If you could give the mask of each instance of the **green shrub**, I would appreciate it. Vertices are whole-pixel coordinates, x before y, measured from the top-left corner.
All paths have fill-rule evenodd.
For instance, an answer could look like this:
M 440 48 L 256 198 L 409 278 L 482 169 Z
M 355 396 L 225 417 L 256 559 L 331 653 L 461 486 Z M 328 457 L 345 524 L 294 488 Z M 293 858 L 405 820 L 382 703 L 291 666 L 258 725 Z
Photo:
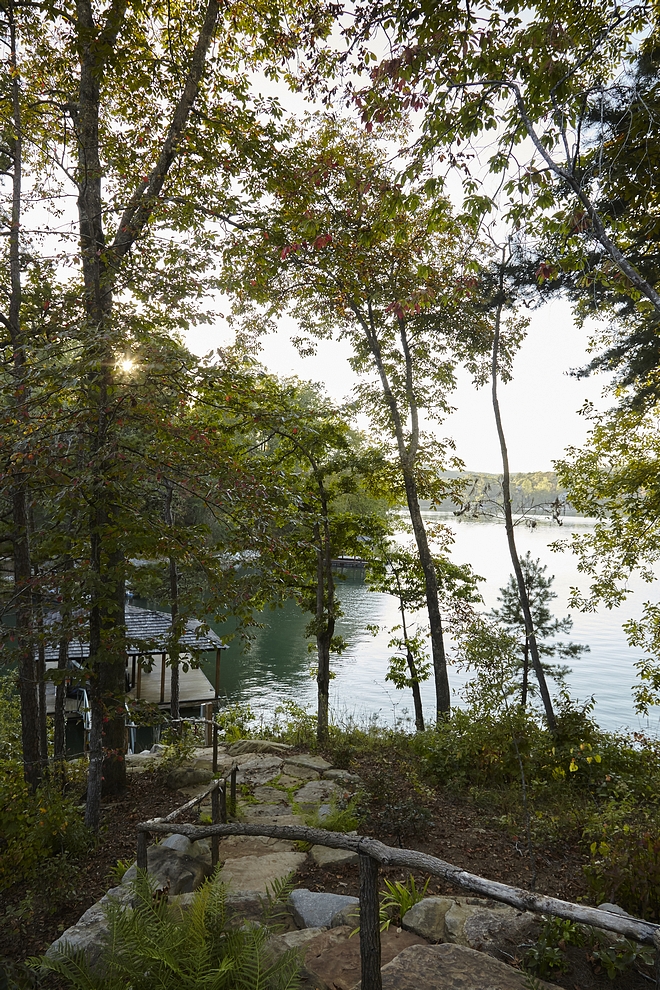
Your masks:
M 91 836 L 83 823 L 81 814 L 69 797 L 63 797 L 58 788 L 46 783 L 33 794 L 23 779 L 22 765 L 16 761 L 5 761 L 0 762 L 0 890 L 33 876 L 40 862 L 47 857 L 61 852 L 74 857 L 89 848 Z
M 134 905 L 132 910 L 124 910 L 120 904 L 111 902 L 107 908 L 109 931 L 104 937 L 100 965 L 92 972 L 82 957 L 68 949 L 51 958 L 42 957 L 31 962 L 61 976 L 68 986 L 82 990 L 123 990 L 128 986 L 133 990 L 252 990 L 294 990 L 299 984 L 297 955 L 290 951 L 274 961 L 265 947 L 271 933 L 267 928 L 247 926 L 236 931 L 228 927 L 225 909 L 225 887 L 216 879 L 207 881 L 195 894 L 186 910 L 168 906 L 167 899 L 156 895 L 154 882 L 141 872 L 132 886 Z
M 590 847 L 591 861 L 585 868 L 591 895 L 598 902 L 609 901 L 617 903 L 628 912 L 638 917 L 655 921 L 660 921 L 660 836 L 657 822 L 646 817 L 632 823 L 626 822 L 611 829 L 603 828 L 601 839 L 592 841 Z
M 219 728 L 220 736 L 225 742 L 229 743 L 251 735 L 250 724 L 255 721 L 255 716 L 248 704 L 236 704 L 227 707 L 218 713 L 215 718 Z

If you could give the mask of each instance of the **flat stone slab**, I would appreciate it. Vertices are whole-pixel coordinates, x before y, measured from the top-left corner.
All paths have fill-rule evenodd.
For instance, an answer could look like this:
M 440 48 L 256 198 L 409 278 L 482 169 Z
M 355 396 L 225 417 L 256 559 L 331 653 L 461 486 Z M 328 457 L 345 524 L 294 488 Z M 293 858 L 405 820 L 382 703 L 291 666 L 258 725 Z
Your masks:
M 357 863 L 359 859 L 358 853 L 346 850 L 332 848 L 320 845 L 314 845 L 309 852 L 315 864 L 321 867 L 332 868 L 332 867 Z
M 326 780 L 312 780 L 307 783 L 295 793 L 294 797 L 296 802 L 303 804 L 318 804 L 326 802 L 331 798 L 340 794 L 342 792 L 335 782 Z
M 350 905 L 359 905 L 359 899 L 348 895 L 340 895 L 329 893 L 317 893 L 305 888 L 300 888 L 292 891 L 289 900 L 296 922 L 303 928 L 329 928 L 333 917 L 342 909 Z
M 253 793 L 254 797 L 259 801 L 269 803 L 281 803 L 287 799 L 287 795 L 285 791 L 277 787 L 266 785 L 259 785 L 254 788 Z
M 308 754 L 297 754 L 299 755 L 287 756 L 287 763 L 296 766 L 310 768 L 322 772 L 332 769 L 332 764 L 322 757 Z
M 232 893 L 255 892 L 265 894 L 269 886 L 301 868 L 307 858 L 307 853 L 274 851 L 260 856 L 250 855 L 226 859 L 219 875 L 220 879 L 229 885 Z
M 293 813 L 291 806 L 285 803 L 280 804 L 248 804 L 240 806 L 240 818 L 249 823 L 255 823 L 262 822 L 289 816 Z
M 228 750 L 229 754 L 233 757 L 246 754 L 262 753 L 271 754 L 287 753 L 294 747 L 290 745 L 269 740 L 251 739 L 240 739 L 229 745 Z
M 302 816 L 293 814 L 283 814 L 276 816 L 269 815 L 262 817 L 255 818 L 253 823 L 275 825 L 279 826 L 286 825 L 306 825 Z M 249 816 L 246 813 L 246 822 L 250 822 Z M 264 806 L 268 808 L 273 806 Z
M 256 754 L 239 761 L 239 768 L 236 778 L 238 784 L 244 783 L 250 786 L 254 786 L 266 784 L 280 775 L 282 768 L 282 759 L 276 756 Z
M 286 778 L 293 780 L 293 785 L 301 781 L 312 780 L 318 780 L 321 775 L 319 770 L 312 767 L 295 764 L 287 762 L 282 766 L 282 771 Z
M 248 836 L 239 835 L 222 838 L 219 845 L 221 859 L 232 858 L 254 855 L 261 856 L 273 852 L 287 852 L 298 851 L 294 842 L 263 836 Z
M 529 986 L 529 976 L 488 955 L 463 946 L 446 943 L 439 945 L 414 945 L 404 949 L 394 960 L 383 966 L 381 971 L 383 990 L 526 990 Z M 538 980 L 536 985 L 544 990 L 560 990 L 554 985 Z

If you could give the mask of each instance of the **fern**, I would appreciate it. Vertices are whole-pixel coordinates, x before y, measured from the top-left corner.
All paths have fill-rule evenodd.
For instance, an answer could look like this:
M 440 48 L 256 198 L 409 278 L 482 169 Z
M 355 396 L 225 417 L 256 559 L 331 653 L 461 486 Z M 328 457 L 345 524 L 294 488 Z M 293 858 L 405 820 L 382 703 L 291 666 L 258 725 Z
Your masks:
M 92 970 L 83 954 L 66 948 L 55 957 L 32 960 L 32 964 L 56 974 L 74 990 L 222 990 L 295 990 L 299 985 L 299 960 L 295 952 L 288 952 L 273 963 L 265 947 L 272 932 L 266 927 L 251 927 L 234 931 L 227 929 L 225 887 L 216 876 L 205 883 L 195 894 L 186 912 L 173 910 L 155 889 L 153 881 L 140 871 L 132 886 L 132 909 L 113 901 L 107 906 L 108 931 L 104 939 L 100 963 Z M 279 882 L 268 894 L 269 907 L 280 905 L 290 890 L 290 882 Z

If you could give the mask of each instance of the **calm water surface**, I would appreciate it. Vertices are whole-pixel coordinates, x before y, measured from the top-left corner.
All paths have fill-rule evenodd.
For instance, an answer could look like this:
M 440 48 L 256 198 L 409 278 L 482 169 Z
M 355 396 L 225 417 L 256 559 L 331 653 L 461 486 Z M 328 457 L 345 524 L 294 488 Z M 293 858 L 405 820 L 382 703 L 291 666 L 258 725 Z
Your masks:
M 409 691 L 397 691 L 385 678 L 389 653 L 387 630 L 374 636 L 365 630 L 368 624 L 389 627 L 399 620 L 394 598 L 370 591 L 358 574 L 348 573 L 338 590 L 344 613 L 336 631 L 348 641 L 348 649 L 332 662 L 336 677 L 331 683 L 331 704 L 336 717 L 378 718 L 381 724 L 392 724 L 397 719 L 409 717 L 412 706 Z M 281 699 L 291 699 L 312 709 L 315 704 L 315 682 L 308 673 L 315 660 L 303 633 L 309 619 L 291 602 L 282 609 L 262 613 L 251 652 L 244 654 L 236 641 L 223 654 L 221 693 L 229 702 L 248 702 L 258 715 L 270 713 Z M 620 609 L 592 614 L 571 613 L 574 623 L 569 639 L 590 645 L 591 650 L 576 661 L 567 682 L 572 696 L 583 701 L 594 695 L 597 721 L 606 729 L 632 728 L 660 733 L 660 714 L 657 710 L 647 721 L 634 714 L 631 691 L 635 678 L 634 663 L 641 655 L 628 647 L 621 626 L 626 619 L 640 615 L 642 603 L 659 595 L 656 587 L 634 579 L 630 585 L 634 593 Z M 447 521 L 455 533 L 454 560 L 469 564 L 486 579 L 480 584 L 486 609 L 496 606 L 499 589 L 507 583 L 511 568 L 503 524 L 485 520 L 462 520 L 430 513 L 427 517 Z M 555 574 L 554 614 L 560 617 L 569 614 L 567 606 L 570 586 L 586 584 L 577 571 L 573 554 L 551 552 L 549 544 L 589 525 L 585 519 L 566 519 L 562 528 L 540 521 L 535 529 L 517 528 L 517 538 L 520 556 L 528 550 L 548 566 L 548 574 Z M 465 677 L 454 665 L 449 671 L 454 704 L 459 705 Z M 431 681 L 421 685 L 426 716 L 432 719 L 435 693 Z

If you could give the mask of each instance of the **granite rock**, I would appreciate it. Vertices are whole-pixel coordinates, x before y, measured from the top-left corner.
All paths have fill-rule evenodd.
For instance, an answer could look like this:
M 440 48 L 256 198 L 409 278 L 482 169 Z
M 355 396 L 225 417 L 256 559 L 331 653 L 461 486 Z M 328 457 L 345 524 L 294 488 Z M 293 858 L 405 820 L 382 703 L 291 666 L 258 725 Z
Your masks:
M 359 905 L 358 898 L 345 895 L 313 892 L 305 888 L 300 888 L 292 891 L 289 900 L 296 922 L 303 928 L 320 927 L 329 928 L 332 920 L 339 910 L 350 905 Z
M 431 942 L 437 943 L 445 941 L 445 916 L 454 903 L 454 899 L 447 897 L 426 897 L 414 905 L 402 918 L 402 926 Z
M 529 985 L 529 979 L 525 974 L 490 956 L 467 947 L 454 944 L 416 945 L 406 948 L 392 961 L 383 966 L 381 971 L 383 990 L 525 990 Z M 559 990 L 554 985 L 538 980 L 536 985 L 542 990 Z

